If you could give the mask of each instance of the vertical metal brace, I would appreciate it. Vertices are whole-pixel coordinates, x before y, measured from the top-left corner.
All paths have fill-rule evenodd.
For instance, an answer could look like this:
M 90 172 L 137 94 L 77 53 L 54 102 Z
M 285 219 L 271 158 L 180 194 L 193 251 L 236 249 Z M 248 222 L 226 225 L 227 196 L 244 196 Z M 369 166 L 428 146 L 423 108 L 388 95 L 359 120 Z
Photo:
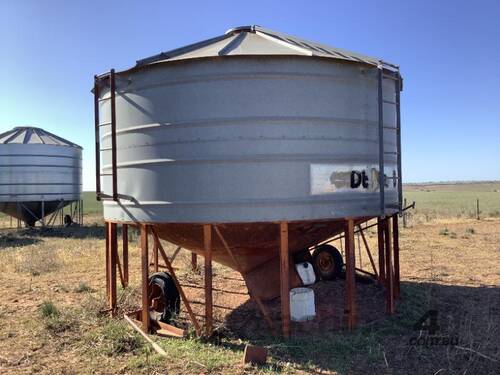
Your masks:
M 118 201 L 117 182 L 117 161 L 116 138 L 116 103 L 115 101 L 116 97 L 115 70 L 111 69 L 109 74 L 110 96 L 110 105 L 111 119 L 110 123 L 111 127 L 111 146 L 112 158 L 111 156 L 112 168 L 111 174 L 112 182 L 112 194 L 111 198 L 115 201 Z M 99 92 L 100 79 L 98 76 L 94 76 L 94 106 L 95 126 L 96 168 L 96 196 L 97 200 L 102 200 L 103 197 L 109 198 L 109 196 L 104 196 L 101 190 L 101 184 L 100 177 L 101 179 L 100 151 L 101 153 L 100 144 L 100 126 L 101 126 L 99 118 L 99 102 L 100 90 Z
M 111 68 L 110 75 L 110 86 L 111 104 L 110 102 L 111 110 L 111 131 L 112 153 L 112 185 L 113 191 L 112 196 L 114 201 L 118 201 L 117 184 L 117 168 L 116 131 L 116 116 L 115 93 L 115 70 Z
M 99 115 L 99 80 L 97 74 L 94 77 L 94 106 L 95 128 L 95 149 L 96 171 L 96 198 L 98 201 L 101 200 L 100 171 L 100 143 L 99 122 L 100 124 Z
M 380 208 L 381 212 L 380 216 L 385 217 L 385 186 L 384 153 L 384 145 L 383 112 L 383 93 L 382 89 L 383 77 L 383 67 L 381 63 L 379 63 L 378 67 L 378 113 L 379 147 L 379 179 L 380 201 Z
M 398 201 L 400 214 L 402 212 L 403 206 L 403 201 L 402 178 L 402 171 L 401 148 L 401 130 L 400 107 L 400 102 L 401 80 L 401 76 L 399 70 L 397 71 L 396 90 L 396 118 L 397 140 L 397 166 L 398 172 L 397 170 L 398 176 Z

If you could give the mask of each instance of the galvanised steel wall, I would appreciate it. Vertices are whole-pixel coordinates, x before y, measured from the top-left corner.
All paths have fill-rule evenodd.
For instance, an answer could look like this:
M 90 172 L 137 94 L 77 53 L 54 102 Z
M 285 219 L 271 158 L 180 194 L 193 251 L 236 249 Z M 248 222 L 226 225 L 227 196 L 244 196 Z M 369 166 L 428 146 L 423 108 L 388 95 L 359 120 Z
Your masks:
M 313 220 L 329 218 L 375 216 L 380 214 L 379 194 L 375 176 L 378 172 L 378 119 L 377 68 L 370 66 L 314 57 L 286 56 L 233 56 L 164 63 L 119 73 L 116 83 L 118 193 L 129 198 L 104 202 L 104 215 L 107 220 L 150 222 L 262 222 L 282 220 Z M 388 103 L 384 105 L 385 152 L 396 151 L 396 118 L 395 106 Z M 103 153 L 103 173 L 111 173 L 110 128 L 103 127 L 102 147 L 109 149 Z M 367 174 L 366 188 L 348 186 L 352 171 Z M 393 80 L 383 79 L 384 100 L 394 101 L 396 85 Z M 388 153 L 385 157 L 386 173 L 391 176 L 396 169 L 396 156 Z M 397 204 L 397 189 L 390 183 L 386 190 L 386 204 Z M 100 105 L 102 123 L 110 120 L 110 100 L 103 100 Z M 111 178 L 106 176 L 102 178 L 104 194 L 111 194 Z M 101 98 L 109 98 L 109 89 L 102 87 Z
M 30 202 L 63 200 L 68 201 L 79 200 L 82 189 L 82 149 L 75 147 L 44 144 L 0 144 L 0 202 Z

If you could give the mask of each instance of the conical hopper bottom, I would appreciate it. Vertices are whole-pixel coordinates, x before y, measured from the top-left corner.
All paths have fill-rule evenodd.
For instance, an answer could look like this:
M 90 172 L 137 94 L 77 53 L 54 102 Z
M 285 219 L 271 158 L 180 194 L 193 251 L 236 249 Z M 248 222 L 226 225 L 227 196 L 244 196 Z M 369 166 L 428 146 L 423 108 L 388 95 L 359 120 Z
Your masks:
M 24 222 L 30 227 L 35 225 L 36 221 L 42 218 L 42 213 L 46 216 L 51 214 L 61 207 L 61 201 L 45 201 L 42 206 L 42 201 L 20 202 L 0 202 L 0 211 Z M 66 200 L 62 206 L 68 206 L 71 202 Z
M 250 290 L 262 299 L 267 300 L 278 296 L 280 284 L 279 254 L 280 244 L 280 227 L 278 223 L 234 223 L 229 224 L 216 224 L 237 261 Z M 335 220 L 289 222 L 288 229 L 289 252 L 293 253 L 315 245 L 332 237 L 344 231 L 344 220 Z M 160 238 L 204 256 L 203 224 L 169 223 L 153 224 Z M 238 270 L 217 234 L 212 233 L 212 259 L 217 262 L 233 269 Z M 290 272 L 291 287 L 296 287 L 302 285 L 294 267 L 290 266 Z M 369 219 L 371 218 L 356 219 L 356 225 Z

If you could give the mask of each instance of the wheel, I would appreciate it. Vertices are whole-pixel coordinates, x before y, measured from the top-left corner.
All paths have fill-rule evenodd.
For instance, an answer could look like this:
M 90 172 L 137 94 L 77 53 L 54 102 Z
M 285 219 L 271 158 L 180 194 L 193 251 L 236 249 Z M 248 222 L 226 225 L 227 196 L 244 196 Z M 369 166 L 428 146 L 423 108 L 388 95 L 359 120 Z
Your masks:
M 35 227 L 36 223 L 36 220 L 31 218 L 30 218 L 26 220 L 25 221 L 25 227 L 27 228 L 31 228 Z
M 169 323 L 173 316 L 179 314 L 180 310 L 180 297 L 179 292 L 171 276 L 165 272 L 159 272 L 150 276 L 149 281 L 149 300 L 153 310 L 158 312 L 160 315 L 159 320 L 162 322 Z
M 70 215 L 65 215 L 64 218 L 64 225 L 65 227 L 69 227 L 73 222 L 73 221 Z
M 330 245 L 324 245 L 320 246 L 314 250 L 313 255 L 313 266 L 315 270 L 317 275 L 323 280 L 332 280 L 339 276 L 342 270 L 343 265 L 343 261 L 342 256 L 338 250 L 334 247 Z

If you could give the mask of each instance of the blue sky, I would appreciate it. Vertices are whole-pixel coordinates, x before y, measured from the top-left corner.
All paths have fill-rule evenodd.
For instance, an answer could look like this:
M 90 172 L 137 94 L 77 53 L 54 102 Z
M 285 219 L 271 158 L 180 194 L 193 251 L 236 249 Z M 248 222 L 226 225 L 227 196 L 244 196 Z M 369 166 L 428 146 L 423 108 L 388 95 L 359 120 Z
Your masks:
M 129 68 L 138 59 L 203 39 L 221 34 L 233 26 L 255 24 L 330 45 L 382 58 L 400 65 L 406 83 L 402 96 L 403 174 L 405 182 L 500 179 L 500 1 L 344 1 L 181 1 L 110 1 L 0 0 L 0 132 L 22 124 L 39 126 L 84 146 L 84 190 L 92 190 L 94 185 L 93 105 L 90 91 L 94 74 L 103 72 L 112 67 L 118 69 Z

